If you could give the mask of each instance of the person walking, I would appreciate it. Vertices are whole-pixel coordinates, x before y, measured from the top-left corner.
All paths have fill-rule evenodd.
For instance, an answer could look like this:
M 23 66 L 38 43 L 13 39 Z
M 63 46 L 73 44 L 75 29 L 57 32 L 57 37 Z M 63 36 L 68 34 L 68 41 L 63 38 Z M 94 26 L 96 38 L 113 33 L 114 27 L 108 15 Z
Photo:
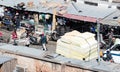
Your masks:
M 41 34 L 40 37 L 41 37 L 40 41 L 42 45 L 43 49 L 43 50 L 47 51 L 46 42 L 47 44 L 47 39 L 45 35 L 43 34 Z
M 18 38 L 17 35 L 16 29 L 14 29 L 14 31 L 12 33 L 12 39 L 14 40 L 14 44 L 12 45 L 17 45 L 16 39 Z
M 28 47 L 29 47 L 30 43 L 30 40 L 29 35 L 27 35 L 25 41 L 25 46 Z

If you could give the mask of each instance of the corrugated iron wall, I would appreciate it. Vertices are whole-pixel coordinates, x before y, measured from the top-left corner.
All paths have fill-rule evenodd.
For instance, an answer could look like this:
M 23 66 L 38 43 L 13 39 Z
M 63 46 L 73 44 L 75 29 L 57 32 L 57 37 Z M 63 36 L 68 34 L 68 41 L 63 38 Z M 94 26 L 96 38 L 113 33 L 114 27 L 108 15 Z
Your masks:
M 17 64 L 23 67 L 24 68 L 26 68 L 26 71 L 29 72 L 93 72 L 93 71 L 85 69 L 83 69 L 79 67 L 69 66 L 65 64 L 60 64 L 47 61 L 40 60 L 26 57 L 12 54 L 5 53 L 2 55 L 12 56 L 16 58 L 17 60 Z M 3 70 L 5 70 L 2 72 L 11 72 L 9 71 L 13 69 L 11 68 L 8 68 L 6 71 L 5 69 L 7 66 L 7 64 L 4 64 Z M 14 64 L 14 60 L 13 62 L 9 62 L 9 63 L 13 63 Z M 13 65 L 9 67 L 13 67 L 12 66 L 14 67 L 15 66 Z

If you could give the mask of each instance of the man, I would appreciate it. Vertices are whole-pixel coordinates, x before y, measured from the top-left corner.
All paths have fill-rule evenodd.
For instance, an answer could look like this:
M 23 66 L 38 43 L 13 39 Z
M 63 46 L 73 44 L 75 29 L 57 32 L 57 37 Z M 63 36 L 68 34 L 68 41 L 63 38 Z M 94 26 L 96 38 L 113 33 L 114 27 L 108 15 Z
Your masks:
M 106 55 L 107 57 L 106 56 L 106 61 L 114 62 L 111 54 L 110 51 L 107 51 Z
M 114 31 L 115 30 L 111 29 L 106 36 L 108 36 L 109 42 L 108 47 L 111 47 L 112 45 L 112 41 L 114 33 Z
M 43 34 L 41 34 L 40 37 L 41 37 L 40 41 L 42 45 L 43 49 L 43 50 L 47 51 L 46 45 L 47 41 L 47 39 L 45 35 Z
M 19 13 L 16 13 L 15 17 L 14 18 L 14 22 L 17 29 L 20 28 L 20 18 Z

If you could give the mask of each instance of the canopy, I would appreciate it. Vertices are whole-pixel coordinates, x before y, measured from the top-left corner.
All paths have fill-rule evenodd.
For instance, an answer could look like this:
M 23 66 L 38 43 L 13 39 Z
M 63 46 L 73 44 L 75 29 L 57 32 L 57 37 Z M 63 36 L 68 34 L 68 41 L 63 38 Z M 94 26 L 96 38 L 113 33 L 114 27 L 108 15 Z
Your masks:
M 97 19 L 93 17 L 83 16 L 79 16 L 81 15 L 77 16 L 79 15 L 67 14 L 62 15 L 67 18 L 75 19 L 78 20 L 91 22 L 96 22 Z

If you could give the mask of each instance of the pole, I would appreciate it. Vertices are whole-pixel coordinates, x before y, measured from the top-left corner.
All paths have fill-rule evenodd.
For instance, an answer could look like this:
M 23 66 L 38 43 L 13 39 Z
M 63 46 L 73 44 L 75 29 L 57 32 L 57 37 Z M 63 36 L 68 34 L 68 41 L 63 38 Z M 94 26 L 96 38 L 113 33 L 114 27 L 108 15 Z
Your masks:
M 35 31 L 37 31 L 39 22 L 38 18 L 38 14 L 35 13 L 34 15 L 35 27 Z
M 100 45 L 99 47 L 100 41 L 100 24 L 98 18 L 97 20 L 97 38 L 98 42 L 97 40 L 98 44 L 97 42 L 98 46 L 97 44 L 98 50 L 98 63 L 100 63 Z
M 52 33 L 55 29 L 56 25 L 56 10 L 54 8 L 53 13 L 53 17 L 52 28 Z

